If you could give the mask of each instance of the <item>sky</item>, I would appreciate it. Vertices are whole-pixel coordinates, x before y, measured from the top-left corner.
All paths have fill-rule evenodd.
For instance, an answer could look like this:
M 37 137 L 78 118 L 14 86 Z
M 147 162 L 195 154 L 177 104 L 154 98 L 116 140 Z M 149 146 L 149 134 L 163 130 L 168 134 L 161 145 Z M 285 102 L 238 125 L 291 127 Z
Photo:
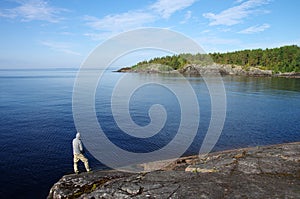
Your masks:
M 297 21 L 300 17 L 300 1 L 296 0 L 165 0 L 87 0 L 71 0 L 67 1 L 57 0 L 0 0 L 0 7 L 0 65 L 0 69 L 19 68 L 78 68 L 88 56 L 90 52 L 100 44 L 113 36 L 126 31 L 144 27 L 154 27 L 170 29 L 181 33 L 197 42 L 206 52 L 228 52 L 245 49 L 268 48 L 278 47 L 286 45 L 300 45 L 300 27 Z M 128 61 L 124 58 L 124 63 L 117 63 L 121 65 L 130 64 L 137 60 Z M 160 55 L 152 52 L 151 56 Z

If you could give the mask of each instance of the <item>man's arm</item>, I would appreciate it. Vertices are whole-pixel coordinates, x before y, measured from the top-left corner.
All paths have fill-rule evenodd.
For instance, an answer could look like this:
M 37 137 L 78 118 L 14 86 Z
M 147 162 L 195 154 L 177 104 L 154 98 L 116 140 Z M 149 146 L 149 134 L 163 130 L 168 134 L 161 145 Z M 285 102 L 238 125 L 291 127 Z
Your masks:
M 79 146 L 80 152 L 83 152 L 83 148 L 82 143 L 83 142 L 79 141 Z

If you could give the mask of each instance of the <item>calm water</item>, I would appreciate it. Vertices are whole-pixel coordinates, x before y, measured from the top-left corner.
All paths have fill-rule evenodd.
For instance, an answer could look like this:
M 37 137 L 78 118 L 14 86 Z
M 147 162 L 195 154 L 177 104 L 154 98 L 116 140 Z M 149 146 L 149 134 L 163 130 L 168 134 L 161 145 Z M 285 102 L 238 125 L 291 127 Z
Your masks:
M 0 184 L 1 193 L 0 198 L 45 198 L 51 186 L 64 174 L 72 173 L 72 152 L 71 143 L 76 131 L 72 114 L 72 91 L 74 81 L 77 71 L 70 69 L 62 70 L 0 70 L 0 119 L 1 123 L 0 130 L 0 171 L 1 175 Z M 229 77 L 224 77 L 227 99 L 227 114 L 224 129 L 213 151 L 243 147 L 300 141 L 300 79 L 269 78 Z M 174 94 L 163 87 L 151 85 L 145 87 L 134 94 L 130 103 L 130 110 L 133 120 L 140 125 L 149 124 L 148 109 L 153 103 L 159 103 L 163 105 L 168 113 L 166 125 L 158 135 L 144 140 L 131 137 L 121 132 L 113 120 L 109 106 L 112 86 L 122 74 L 108 72 L 98 88 L 96 95 L 96 109 L 98 118 L 103 129 L 114 143 L 124 149 L 136 152 L 148 152 L 159 149 L 171 141 L 174 136 L 180 120 L 180 108 Z M 187 151 L 186 155 L 197 153 L 204 135 L 208 128 L 210 116 L 210 100 L 206 86 L 200 78 L 190 77 L 190 82 L 196 92 L 199 102 L 201 118 L 198 133 L 193 143 Z M 154 75 L 170 84 L 175 84 L 180 87 L 181 78 L 165 75 Z M 105 167 L 88 153 L 92 169 L 105 169 Z M 131 74 L 133 78 L 144 78 L 142 74 Z

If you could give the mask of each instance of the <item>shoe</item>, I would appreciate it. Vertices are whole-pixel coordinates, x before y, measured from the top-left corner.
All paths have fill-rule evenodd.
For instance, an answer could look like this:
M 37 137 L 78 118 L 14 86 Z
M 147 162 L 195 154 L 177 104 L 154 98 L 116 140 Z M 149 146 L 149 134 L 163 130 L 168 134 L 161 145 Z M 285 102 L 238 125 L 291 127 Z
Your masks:
M 75 174 L 79 174 L 79 171 L 75 171 Z

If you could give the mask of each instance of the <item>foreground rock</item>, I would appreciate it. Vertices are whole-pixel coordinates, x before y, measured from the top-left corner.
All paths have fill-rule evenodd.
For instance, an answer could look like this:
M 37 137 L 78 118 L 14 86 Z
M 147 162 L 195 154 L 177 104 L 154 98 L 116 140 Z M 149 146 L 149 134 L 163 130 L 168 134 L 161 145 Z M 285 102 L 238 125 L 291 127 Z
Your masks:
M 68 175 L 61 178 L 51 189 L 48 198 L 229 198 L 300 198 L 300 142 L 294 143 L 269 146 L 241 149 L 214 153 L 206 155 L 181 158 L 171 164 L 163 170 L 135 174 L 116 171 L 97 171 L 90 174 L 85 173 L 77 175 Z

